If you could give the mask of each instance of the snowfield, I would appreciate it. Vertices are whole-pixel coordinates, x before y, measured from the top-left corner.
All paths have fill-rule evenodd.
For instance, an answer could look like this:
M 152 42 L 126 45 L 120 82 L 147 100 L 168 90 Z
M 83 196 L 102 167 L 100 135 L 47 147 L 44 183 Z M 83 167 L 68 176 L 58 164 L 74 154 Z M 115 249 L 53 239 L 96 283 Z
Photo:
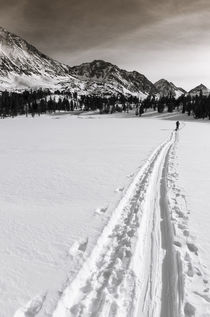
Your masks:
M 187 272 L 190 277 L 186 284 L 187 292 L 187 296 L 196 308 L 195 316 L 210 316 L 210 296 L 209 292 L 210 270 L 210 201 L 209 197 L 210 185 L 210 172 L 209 168 L 210 154 L 210 141 L 208 137 L 210 130 L 210 125 L 208 121 L 202 122 L 187 122 L 180 134 L 177 146 L 176 157 L 177 184 L 179 187 L 179 195 L 184 197 L 187 215 L 185 225 L 185 233 L 188 245 L 193 250 L 189 256 L 185 254 L 185 257 L 188 264 Z
M 107 221 L 113 208 L 124 192 L 115 192 L 115 190 L 126 186 L 132 181 L 132 174 L 138 171 L 152 151 L 166 138 L 171 129 L 171 122 L 154 122 L 156 128 L 152 129 L 148 121 L 141 122 L 137 119 L 94 119 L 60 116 L 56 117 L 24 118 L 6 119 L 0 121 L 1 129 L 1 180 L 0 184 L 1 200 L 1 219 L 2 229 L 0 233 L 0 266 L 1 270 L 0 283 L 1 292 L 0 303 L 2 315 L 6 317 L 11 316 L 21 307 L 25 307 L 29 301 L 38 296 L 46 297 L 45 304 L 47 308 L 40 312 L 40 316 L 51 310 L 68 279 L 72 277 L 83 259 L 78 254 L 77 245 L 81 245 L 88 239 L 86 254 L 91 250 L 96 240 Z
M 174 122 L 150 117 L 144 118 L 118 118 L 111 116 L 75 116 L 57 115 L 32 118 L 5 119 L 0 121 L 1 136 L 0 143 L 1 152 L 0 213 L 1 228 L 0 235 L 0 309 L 2 317 L 14 316 L 19 317 L 51 316 L 56 317 L 79 316 L 127 317 L 148 316 L 155 317 L 210 316 L 209 273 L 210 262 L 209 203 L 210 173 L 208 169 L 210 158 L 210 142 L 206 137 L 209 133 L 210 127 L 208 123 L 187 122 L 182 124 L 179 133 L 174 132 Z

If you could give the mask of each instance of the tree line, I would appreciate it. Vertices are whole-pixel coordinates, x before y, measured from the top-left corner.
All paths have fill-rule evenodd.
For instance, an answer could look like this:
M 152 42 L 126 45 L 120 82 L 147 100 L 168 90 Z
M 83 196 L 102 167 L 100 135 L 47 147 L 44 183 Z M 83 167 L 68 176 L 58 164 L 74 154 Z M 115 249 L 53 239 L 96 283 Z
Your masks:
M 40 90 L 30 91 L 26 90 L 22 92 L 11 92 L 5 91 L 1 92 L 0 97 L 0 114 L 1 118 L 10 117 L 14 117 L 18 115 L 26 115 L 26 116 L 30 115 L 34 116 L 36 115 L 40 115 L 44 113 L 51 113 L 57 110 L 64 110 L 69 111 L 75 107 L 75 103 L 77 99 L 77 94 L 76 96 L 69 93 L 66 97 L 55 99 L 52 94 L 49 90 L 45 90 L 39 89 Z M 56 94 L 60 93 L 57 90 Z
M 49 113 L 49 114 L 54 113 L 57 111 L 64 111 L 68 112 L 72 111 L 83 111 L 100 110 L 100 113 L 112 113 L 116 111 L 129 111 L 131 103 L 138 103 L 138 98 L 132 96 L 128 97 L 122 96 L 124 95 L 102 97 L 94 95 L 92 96 L 88 96 L 84 95 L 78 96 L 77 92 L 64 92 L 57 90 L 53 93 L 48 90 L 39 89 L 32 91 L 27 90 L 20 92 L 12 92 L 4 91 L 0 93 L 0 118 L 10 117 L 14 117 L 19 115 L 32 116 L 44 114 Z
M 77 92 L 63 92 L 58 90 L 53 93 L 49 90 L 38 89 L 33 91 L 26 90 L 21 92 L 12 92 L 4 91 L 0 93 L 0 118 L 10 117 L 14 117 L 18 115 L 34 116 L 48 113 L 50 114 L 59 111 L 73 112 L 77 110 L 80 111 L 90 111 L 99 110 L 101 114 L 106 113 L 123 112 L 128 112 L 132 109 L 135 109 L 136 115 L 141 116 L 147 109 L 151 108 L 160 113 L 164 111 L 173 112 L 175 109 L 192 116 L 195 118 L 210 118 L 210 95 L 203 95 L 202 91 L 197 95 L 193 96 L 189 95 L 183 95 L 176 99 L 172 96 L 158 98 L 155 96 L 149 96 L 143 100 L 135 96 L 126 96 L 122 94 L 106 96 L 86 95 L 82 95 L 78 96 Z
M 151 109 L 158 111 L 156 112 L 162 113 L 163 111 L 172 112 L 175 110 L 177 110 L 184 114 L 187 113 L 188 116 L 192 116 L 196 119 L 202 118 L 203 119 L 208 118 L 210 121 L 210 95 L 203 95 L 202 90 L 196 95 L 183 95 L 176 99 L 175 98 L 170 96 L 166 97 L 162 97 L 158 99 L 155 98 L 155 96 L 150 96 L 143 101 L 142 104 L 144 111 L 149 108 L 153 108 Z

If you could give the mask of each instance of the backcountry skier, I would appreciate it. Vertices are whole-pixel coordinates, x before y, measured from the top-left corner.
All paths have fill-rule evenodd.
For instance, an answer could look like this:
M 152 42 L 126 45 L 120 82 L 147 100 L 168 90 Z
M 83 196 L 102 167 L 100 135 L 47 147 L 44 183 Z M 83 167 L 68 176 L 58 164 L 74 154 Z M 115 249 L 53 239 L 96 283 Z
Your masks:
M 180 123 L 179 121 L 176 121 L 176 129 L 175 130 L 177 131 L 179 129 Z

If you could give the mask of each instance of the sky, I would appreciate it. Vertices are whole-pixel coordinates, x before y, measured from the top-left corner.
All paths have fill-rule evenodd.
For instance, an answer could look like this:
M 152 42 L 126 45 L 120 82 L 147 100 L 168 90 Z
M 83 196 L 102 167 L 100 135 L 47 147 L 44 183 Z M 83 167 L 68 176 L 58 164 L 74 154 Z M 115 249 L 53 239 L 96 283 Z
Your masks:
M 137 70 L 153 82 L 163 78 L 173 82 L 177 85 L 188 90 L 201 83 L 210 88 L 210 0 L 204 0 L 69 0 L 38 0 L 34 1 L 28 0 L 0 0 L 0 25 L 10 31 L 21 36 L 44 53 L 55 59 L 71 66 L 97 59 L 102 59 L 113 63 L 124 69 L 131 70 Z

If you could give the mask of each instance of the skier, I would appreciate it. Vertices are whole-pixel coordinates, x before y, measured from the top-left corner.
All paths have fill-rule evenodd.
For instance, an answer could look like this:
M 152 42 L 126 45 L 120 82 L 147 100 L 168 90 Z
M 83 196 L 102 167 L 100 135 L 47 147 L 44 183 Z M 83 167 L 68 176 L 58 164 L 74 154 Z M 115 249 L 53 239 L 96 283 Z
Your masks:
M 177 131 L 179 129 L 180 123 L 178 120 L 176 123 L 176 129 L 175 130 Z
M 136 108 L 135 115 L 138 116 L 139 114 L 139 105 L 137 103 Z
M 143 105 L 141 104 L 139 108 L 139 117 L 141 117 L 141 116 L 144 112 Z

